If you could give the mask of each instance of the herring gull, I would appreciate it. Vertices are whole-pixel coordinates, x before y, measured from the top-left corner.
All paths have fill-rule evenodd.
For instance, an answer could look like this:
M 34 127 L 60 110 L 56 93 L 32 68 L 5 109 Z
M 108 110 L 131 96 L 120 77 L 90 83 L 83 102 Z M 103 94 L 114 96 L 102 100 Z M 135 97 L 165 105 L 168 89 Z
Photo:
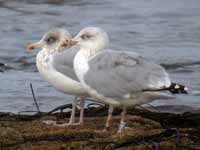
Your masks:
M 60 41 L 66 38 L 71 38 L 70 34 L 67 30 L 63 29 L 56 28 L 51 30 L 45 34 L 39 42 L 33 43 L 28 45 L 27 48 L 30 51 L 36 48 L 42 48 L 42 49 L 37 55 L 36 60 L 36 64 L 39 72 L 45 80 L 49 82 L 54 87 L 59 91 L 60 91 L 64 93 L 72 95 L 76 95 L 73 101 L 72 102 L 72 109 L 71 116 L 69 122 L 69 123 L 62 124 L 62 126 L 73 125 L 83 125 L 84 121 L 83 119 L 84 113 L 84 99 L 87 95 L 86 91 L 84 90 L 82 86 L 79 82 L 74 72 L 73 67 L 73 61 L 74 57 L 78 50 L 75 46 L 71 49 L 74 49 L 70 51 L 66 51 L 63 49 L 58 49 L 58 45 Z M 80 118 L 79 123 L 75 123 L 75 114 L 78 96 L 81 99 L 80 104 Z
M 88 27 L 83 29 L 72 39 L 66 39 L 60 43 L 60 47 L 78 45 L 79 49 L 74 59 L 74 68 L 75 72 L 81 83 L 85 89 L 91 96 L 97 100 L 102 103 L 108 104 L 112 106 L 109 113 L 111 117 L 112 112 L 113 111 L 112 107 L 120 106 L 124 109 L 121 114 L 121 119 L 119 129 L 118 131 L 121 132 L 125 127 L 125 122 L 126 108 L 131 106 L 135 106 L 151 102 L 157 99 L 171 99 L 176 97 L 172 94 L 181 93 L 187 93 L 187 88 L 179 84 L 173 83 L 171 81 L 168 74 L 163 67 L 152 62 L 148 61 L 137 53 L 134 52 L 120 51 L 110 49 L 106 49 L 106 47 L 109 43 L 109 39 L 107 33 L 103 29 L 95 27 Z M 112 118 L 109 118 L 106 120 L 108 121 Z

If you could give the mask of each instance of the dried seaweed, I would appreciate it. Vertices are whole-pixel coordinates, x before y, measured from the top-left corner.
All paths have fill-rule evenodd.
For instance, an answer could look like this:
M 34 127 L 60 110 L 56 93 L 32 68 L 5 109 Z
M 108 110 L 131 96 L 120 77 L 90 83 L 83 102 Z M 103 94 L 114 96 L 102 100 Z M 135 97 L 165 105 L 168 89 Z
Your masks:
M 137 150 L 174 150 L 172 149 L 188 150 L 192 149 L 196 150 L 200 149 L 200 133 L 199 118 L 200 114 L 188 113 L 181 114 L 159 113 L 133 108 L 129 108 L 128 112 L 127 124 L 133 128 L 128 129 L 122 134 L 117 133 L 118 124 L 120 119 L 120 109 L 115 109 L 113 123 L 113 128 L 108 133 L 101 133 L 94 131 L 103 128 L 106 118 L 108 106 L 92 107 L 86 107 L 85 112 L 86 118 L 84 127 L 77 126 L 73 127 L 61 127 L 50 125 L 46 125 L 41 121 L 47 119 L 52 119 L 68 121 L 68 117 L 70 116 L 70 112 L 65 112 L 61 113 L 55 111 L 72 107 L 69 105 L 65 105 L 57 108 L 48 113 L 49 112 L 41 113 L 41 116 L 35 115 L 23 115 L 8 113 L 0 113 L 0 150 L 10 150 L 14 149 L 19 150 L 36 150 L 40 149 L 57 150 L 74 150 L 78 149 L 93 150 L 93 149 L 100 150 L 109 150 L 113 149 L 122 150 L 128 149 Z

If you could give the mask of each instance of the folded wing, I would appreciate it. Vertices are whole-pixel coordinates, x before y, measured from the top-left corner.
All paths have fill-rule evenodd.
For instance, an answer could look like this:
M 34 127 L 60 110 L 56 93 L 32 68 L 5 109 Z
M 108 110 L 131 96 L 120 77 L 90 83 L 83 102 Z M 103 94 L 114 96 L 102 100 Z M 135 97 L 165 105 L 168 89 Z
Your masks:
M 99 54 L 89 61 L 89 65 L 90 69 L 89 70 L 84 77 L 85 83 L 92 88 L 97 90 L 97 92 L 107 97 L 116 98 L 124 98 L 128 94 L 133 94 L 137 92 L 140 92 L 144 90 L 150 90 L 161 89 L 170 86 L 171 83 L 167 73 L 161 66 L 153 63 L 146 60 L 137 53 L 127 52 L 121 52 L 110 50 L 105 50 Z
M 73 61 L 75 56 L 79 49 L 78 47 L 73 47 L 68 49 L 67 49 L 61 53 L 56 54 L 53 56 L 53 60 L 52 64 L 54 69 L 59 72 L 68 77 L 76 81 L 78 81 L 78 79 L 74 71 L 73 66 Z

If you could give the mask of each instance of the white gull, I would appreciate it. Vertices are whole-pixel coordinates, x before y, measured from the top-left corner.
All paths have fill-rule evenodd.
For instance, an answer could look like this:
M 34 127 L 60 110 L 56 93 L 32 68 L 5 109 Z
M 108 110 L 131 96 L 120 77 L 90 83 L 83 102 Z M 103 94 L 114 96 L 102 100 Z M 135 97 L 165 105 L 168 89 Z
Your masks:
M 92 97 L 96 99 L 100 102 L 111 105 L 106 125 L 111 119 L 113 107 L 121 106 L 123 108 L 120 125 L 119 132 L 124 128 L 125 120 L 126 108 L 131 106 L 135 106 L 147 103 L 157 99 L 170 99 L 175 98 L 171 93 L 187 93 L 187 89 L 183 86 L 178 84 L 171 83 L 169 76 L 163 67 L 154 63 L 148 61 L 138 54 L 133 52 L 119 51 L 114 50 L 105 48 L 109 45 L 109 39 L 107 33 L 103 29 L 95 27 L 88 27 L 81 30 L 75 38 L 70 40 L 66 39 L 65 41 L 61 42 L 60 46 L 73 45 L 79 45 L 80 49 L 76 55 L 74 59 L 74 66 L 75 72 L 81 83 L 85 89 Z
M 27 48 L 30 51 L 36 48 L 42 48 L 42 49 L 37 55 L 36 60 L 36 64 L 39 72 L 45 80 L 49 82 L 52 86 L 56 88 L 57 90 L 67 94 L 74 95 L 76 96 L 72 102 L 72 109 L 71 116 L 68 124 L 62 124 L 62 126 L 71 125 L 83 125 L 84 122 L 83 118 L 84 114 L 84 99 L 87 95 L 81 84 L 79 82 L 74 72 L 73 67 L 73 61 L 74 57 L 78 50 L 78 47 L 72 47 L 70 51 L 65 51 L 65 49 L 58 49 L 59 42 L 66 38 L 71 38 L 70 34 L 67 30 L 63 29 L 56 28 L 51 30 L 45 34 L 39 42 L 33 43 L 28 45 Z M 80 118 L 79 123 L 75 123 L 75 114 L 78 96 L 81 99 L 80 104 Z

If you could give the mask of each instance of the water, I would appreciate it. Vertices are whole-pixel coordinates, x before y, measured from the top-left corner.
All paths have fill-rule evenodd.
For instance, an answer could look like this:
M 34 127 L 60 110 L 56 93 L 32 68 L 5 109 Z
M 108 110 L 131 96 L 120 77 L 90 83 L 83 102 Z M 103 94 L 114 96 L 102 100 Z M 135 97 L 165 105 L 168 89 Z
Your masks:
M 37 51 L 31 54 L 26 52 L 25 47 L 27 43 L 34 42 L 40 39 L 45 32 L 54 27 L 62 27 L 66 28 L 74 35 L 82 28 L 86 26 L 98 26 L 103 28 L 109 33 L 111 40 L 111 46 L 118 49 L 134 51 L 139 53 L 160 64 L 166 67 L 173 81 L 176 81 L 187 85 L 191 91 L 191 95 L 183 95 L 179 96 L 174 100 L 167 101 L 159 100 L 152 103 L 155 105 L 185 105 L 192 109 L 200 109 L 200 103 L 200 38 L 200 0 L 170 0 L 166 1 L 162 0 L 136 0 L 132 1 L 128 0 L 66 0 L 41 0 L 36 2 L 33 0 L 0 0 L 0 62 L 8 65 L 0 64 L 0 79 L 1 83 L 0 90 L 0 111 L 4 111 L 15 112 L 27 110 L 35 110 L 35 108 L 29 86 L 30 83 L 33 83 L 38 101 L 42 110 L 47 111 L 59 105 L 70 102 L 71 97 L 58 92 L 45 81 L 40 76 L 35 66 L 35 58 Z

